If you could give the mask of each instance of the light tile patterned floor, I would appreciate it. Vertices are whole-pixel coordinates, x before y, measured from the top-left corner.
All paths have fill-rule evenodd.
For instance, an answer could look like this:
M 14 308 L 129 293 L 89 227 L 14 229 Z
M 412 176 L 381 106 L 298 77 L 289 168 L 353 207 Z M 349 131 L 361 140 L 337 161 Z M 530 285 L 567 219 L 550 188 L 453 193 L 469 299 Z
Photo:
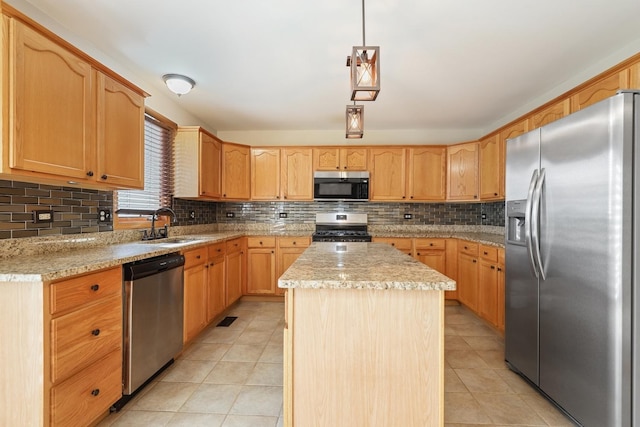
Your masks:
M 119 413 L 111 414 L 99 426 L 196 426 L 219 427 L 282 427 L 282 336 L 284 304 L 269 302 L 241 302 L 227 314 L 239 317 L 230 327 L 217 327 L 213 325 L 203 332 L 175 363 L 145 389 Z M 453 305 L 445 308 L 445 427 L 478 425 L 489 426 L 572 426 L 571 422 L 518 376 L 507 369 L 503 359 L 504 345 L 500 335 L 464 307 Z

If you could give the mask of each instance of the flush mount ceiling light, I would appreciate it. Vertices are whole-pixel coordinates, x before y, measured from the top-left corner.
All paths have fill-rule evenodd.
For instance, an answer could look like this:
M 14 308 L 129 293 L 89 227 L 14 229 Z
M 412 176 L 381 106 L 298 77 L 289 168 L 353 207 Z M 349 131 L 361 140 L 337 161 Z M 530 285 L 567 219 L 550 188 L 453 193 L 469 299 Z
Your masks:
M 346 105 L 346 139 L 354 139 L 363 138 L 364 120 L 363 116 L 364 110 L 363 105 L 355 105 L 355 101 L 353 105 Z
M 178 74 L 165 74 L 162 78 L 165 83 L 169 89 L 171 91 L 179 96 L 186 94 L 195 86 L 195 81 L 192 79 L 186 76 Z
M 378 96 L 380 89 L 380 65 L 379 46 L 366 46 L 365 35 L 365 1 L 362 0 L 362 46 L 353 46 L 351 56 L 347 57 L 347 66 L 350 67 L 351 81 L 351 100 L 356 101 L 374 101 Z

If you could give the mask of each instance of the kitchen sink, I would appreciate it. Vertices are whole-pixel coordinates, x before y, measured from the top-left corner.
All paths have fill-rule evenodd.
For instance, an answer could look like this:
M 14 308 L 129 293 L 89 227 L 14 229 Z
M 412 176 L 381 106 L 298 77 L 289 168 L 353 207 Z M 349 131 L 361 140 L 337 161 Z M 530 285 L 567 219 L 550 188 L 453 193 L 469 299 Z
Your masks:
M 176 237 L 174 238 L 167 238 L 152 240 L 144 241 L 144 243 L 162 247 L 170 248 L 183 246 L 191 244 L 198 243 L 204 241 L 203 239 L 193 238 Z

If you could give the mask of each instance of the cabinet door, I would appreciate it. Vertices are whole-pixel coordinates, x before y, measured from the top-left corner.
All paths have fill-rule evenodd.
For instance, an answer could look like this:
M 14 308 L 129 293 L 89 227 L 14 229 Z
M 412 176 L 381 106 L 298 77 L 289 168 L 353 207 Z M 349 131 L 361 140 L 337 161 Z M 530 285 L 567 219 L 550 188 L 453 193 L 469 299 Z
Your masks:
M 204 264 L 200 264 L 184 270 L 184 342 L 186 343 L 192 339 L 205 327 L 207 318 L 206 307 L 207 298 L 206 287 L 206 270 Z
M 504 145 L 497 134 L 479 142 L 480 182 L 480 198 L 483 200 L 494 200 L 504 198 L 504 184 L 503 186 L 505 165 L 504 156 Z
M 282 150 L 282 173 L 281 177 L 282 193 L 282 199 L 289 200 L 313 200 L 313 162 L 312 149 L 306 148 L 286 148 Z
M 459 300 L 473 311 L 477 312 L 478 300 L 478 264 L 477 257 L 471 256 L 467 254 L 461 253 L 458 256 L 458 278 L 457 282 L 458 286 L 458 296 Z
M 446 171 L 446 147 L 424 147 L 422 148 L 413 148 L 409 149 L 408 187 L 409 189 L 408 193 L 411 200 L 421 201 L 432 200 L 444 200 L 446 187 L 445 183 Z
M 223 155 L 222 172 L 223 199 L 238 200 L 248 200 L 250 197 L 250 151 L 249 147 L 233 144 L 222 143 Z
M 200 142 L 199 174 L 200 186 L 199 196 L 202 196 L 216 199 L 221 197 L 221 167 L 222 149 L 220 141 L 205 133 L 199 132 Z
M 328 147 L 319 147 L 313 149 L 313 166 L 314 170 L 323 171 L 332 171 L 340 169 L 340 157 L 338 148 Z
M 445 249 L 446 255 L 446 270 L 445 275 L 457 281 L 458 279 L 458 271 L 457 267 L 458 257 L 458 248 L 457 250 L 458 243 L 458 239 L 446 239 Z M 458 300 L 458 295 L 459 283 L 456 290 L 452 291 L 445 291 L 445 299 L 451 299 Z
M 630 76 L 629 81 L 629 87 L 632 88 L 636 88 L 640 87 L 640 62 L 633 64 L 629 69 Z
M 247 294 L 263 294 L 274 295 L 276 284 L 276 264 L 275 247 L 271 248 L 250 248 L 247 252 Z
M 498 252 L 497 283 L 497 290 L 498 294 L 497 301 L 497 323 L 498 329 L 504 332 L 505 326 L 505 258 L 504 249 L 499 249 Z
M 216 316 L 223 312 L 226 307 L 225 276 L 225 266 L 224 257 L 219 257 L 208 261 L 207 268 L 207 323 L 211 322 Z
M 629 87 L 629 69 L 625 69 L 621 71 L 611 74 L 600 79 L 587 86 L 571 97 L 571 112 L 575 112 L 606 98 L 615 95 L 619 89 L 624 89 Z
M 90 65 L 40 34 L 12 18 L 10 24 L 12 47 L 9 62 L 9 86 L 12 90 L 8 115 L 10 130 L 10 159 L 9 164 L 11 168 L 42 173 L 75 180 L 94 180 L 95 170 L 94 100 L 91 90 L 92 69 Z
M 479 315 L 493 325 L 497 327 L 498 321 L 498 275 L 496 263 L 486 261 L 480 258 L 479 267 L 478 304 L 477 307 Z
M 373 201 L 401 201 L 406 199 L 406 150 L 401 148 L 381 148 L 370 150 L 370 168 L 371 172 L 370 187 L 370 199 Z
M 278 267 L 276 277 L 278 278 L 283 275 L 286 271 L 297 259 L 304 251 L 307 248 L 303 247 L 286 247 L 284 248 L 280 247 L 278 254 Z M 276 285 L 276 295 L 283 295 L 286 290 L 282 288 L 278 288 Z
M 384 243 L 388 244 L 406 254 L 410 256 L 414 255 L 413 254 L 412 247 L 412 238 L 392 238 L 378 237 L 374 237 L 371 241 L 378 243 Z
M 280 149 L 254 149 L 251 150 L 251 200 L 278 200 L 280 196 Z
M 447 200 L 478 200 L 478 144 L 474 142 L 450 146 L 447 147 L 448 165 L 448 191 Z
M 359 171 L 363 171 L 367 170 L 367 149 L 363 148 L 351 148 L 344 148 L 340 149 L 340 169 L 344 170 Z
M 571 114 L 570 99 L 566 99 L 564 100 L 553 104 L 542 110 L 531 115 L 529 119 L 528 128 L 530 130 L 536 129 L 566 116 Z
M 97 173 L 96 177 L 98 181 L 120 188 L 144 188 L 144 98 L 104 74 L 97 72 Z
M 419 261 L 433 269 L 443 274 L 446 274 L 446 262 L 445 251 L 416 250 L 416 257 Z
M 237 251 L 235 252 L 228 253 L 225 259 L 227 275 L 226 276 L 226 302 L 227 306 L 231 305 L 242 296 L 243 278 L 243 266 L 244 256 L 243 251 Z

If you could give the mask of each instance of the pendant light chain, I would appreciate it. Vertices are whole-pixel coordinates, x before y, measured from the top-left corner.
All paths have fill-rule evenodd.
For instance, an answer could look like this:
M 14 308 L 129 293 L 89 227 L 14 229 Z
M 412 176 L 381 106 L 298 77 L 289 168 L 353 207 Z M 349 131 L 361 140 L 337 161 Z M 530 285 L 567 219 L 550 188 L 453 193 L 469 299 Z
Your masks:
M 365 37 L 365 0 L 362 0 L 362 32 L 363 46 L 366 46 Z

